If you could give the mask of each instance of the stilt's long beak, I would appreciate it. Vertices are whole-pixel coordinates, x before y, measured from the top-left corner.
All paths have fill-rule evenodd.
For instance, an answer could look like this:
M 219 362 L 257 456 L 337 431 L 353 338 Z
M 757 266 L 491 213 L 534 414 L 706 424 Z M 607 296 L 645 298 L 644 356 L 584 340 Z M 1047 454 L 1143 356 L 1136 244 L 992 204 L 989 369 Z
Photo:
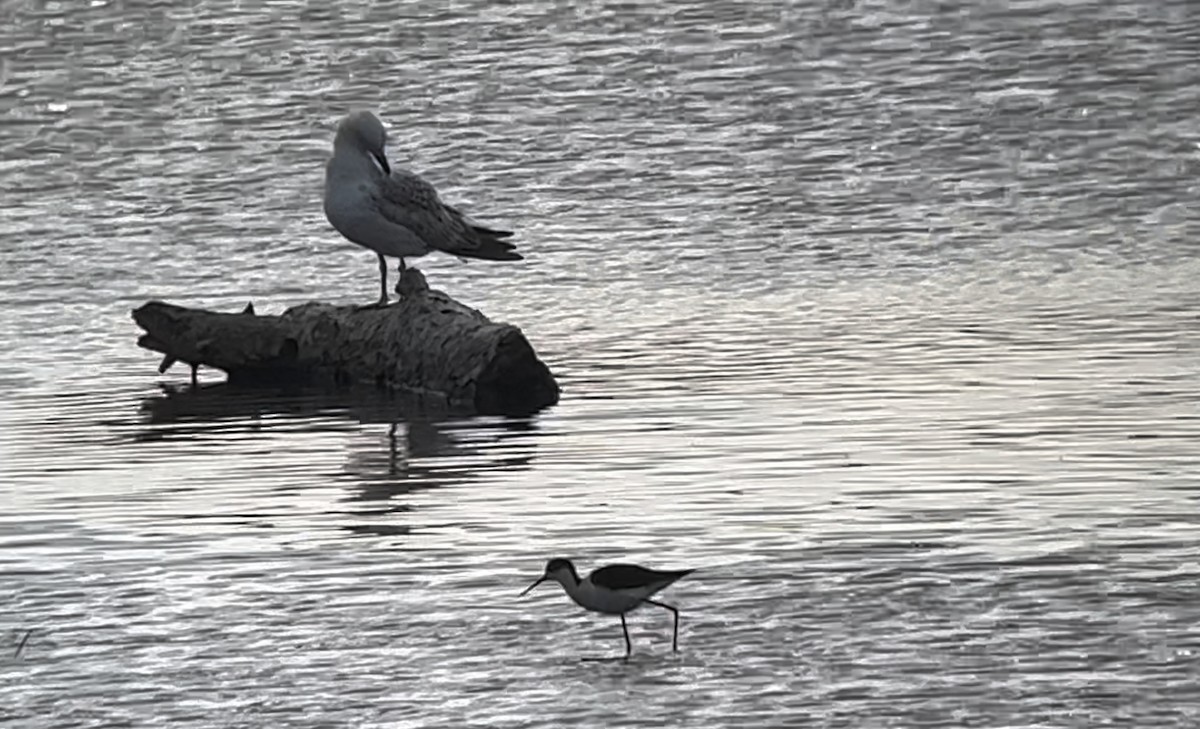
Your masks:
M 524 596 L 535 588 L 547 579 L 544 575 L 536 581 L 522 592 L 519 596 Z
M 390 176 L 390 167 L 384 152 L 371 152 L 371 154 L 380 166 L 385 176 Z

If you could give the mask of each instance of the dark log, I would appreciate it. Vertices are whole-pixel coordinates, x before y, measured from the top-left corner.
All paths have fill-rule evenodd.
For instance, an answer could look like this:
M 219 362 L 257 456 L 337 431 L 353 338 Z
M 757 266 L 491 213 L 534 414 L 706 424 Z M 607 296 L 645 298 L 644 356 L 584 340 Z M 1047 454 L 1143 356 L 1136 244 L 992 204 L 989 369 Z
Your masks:
M 521 414 L 534 412 L 557 402 L 560 387 L 517 326 L 492 322 L 480 312 L 458 302 L 443 292 L 430 289 L 419 270 L 408 268 L 396 288 L 402 299 L 386 307 L 337 306 L 314 302 L 292 307 L 279 316 L 256 316 L 252 304 L 239 314 L 222 313 L 150 301 L 132 312 L 134 320 L 146 333 L 138 339 L 139 346 L 164 354 L 160 372 L 177 362 L 223 370 L 232 384 L 339 384 L 369 383 L 485 413 Z

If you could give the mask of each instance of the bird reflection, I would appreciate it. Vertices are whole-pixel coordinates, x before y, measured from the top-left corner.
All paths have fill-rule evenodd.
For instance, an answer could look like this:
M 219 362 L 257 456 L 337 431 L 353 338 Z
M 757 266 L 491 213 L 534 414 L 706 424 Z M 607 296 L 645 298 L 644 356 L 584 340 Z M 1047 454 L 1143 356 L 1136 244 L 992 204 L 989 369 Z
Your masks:
M 523 469 L 532 461 L 532 448 L 510 448 L 507 443 L 530 428 L 511 427 L 512 421 L 490 422 L 474 420 L 439 422 L 422 419 L 391 423 L 384 439 L 387 447 L 379 447 L 379 436 L 366 434 L 352 447 L 344 471 L 360 484 L 356 499 L 362 501 L 378 500 L 419 489 L 459 485 L 478 478 L 482 471 Z
M 533 461 L 538 428 L 533 418 L 477 417 L 371 389 L 360 391 L 269 390 L 240 388 L 222 383 L 195 387 L 162 387 L 162 394 L 141 401 L 142 426 L 131 435 L 136 442 L 171 440 L 229 440 L 231 434 L 295 431 L 297 422 L 310 421 L 305 433 L 324 430 L 350 435 L 347 456 L 340 471 L 350 487 L 341 502 L 346 509 L 331 511 L 353 517 L 358 522 L 343 527 L 356 534 L 394 537 L 408 532 L 408 526 L 396 524 L 396 514 L 412 511 L 402 497 L 416 491 L 468 484 L 496 471 L 526 470 Z

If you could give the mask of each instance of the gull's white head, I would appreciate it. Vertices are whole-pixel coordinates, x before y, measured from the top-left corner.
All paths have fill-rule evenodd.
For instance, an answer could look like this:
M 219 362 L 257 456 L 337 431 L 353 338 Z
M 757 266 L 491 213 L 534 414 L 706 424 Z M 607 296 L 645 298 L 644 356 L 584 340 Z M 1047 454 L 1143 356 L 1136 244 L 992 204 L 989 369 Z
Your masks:
M 556 558 L 548 561 L 545 568 L 543 576 L 536 581 L 522 592 L 522 596 L 526 594 L 542 583 L 548 581 L 556 581 L 564 587 L 575 587 L 579 582 L 579 578 L 574 566 L 568 559 Z
M 381 121 L 369 111 L 357 111 L 349 114 L 338 125 L 334 143 L 335 151 L 340 147 L 347 147 L 367 153 L 377 161 L 385 174 L 390 174 L 390 169 L 385 156 L 387 137 L 386 131 Z

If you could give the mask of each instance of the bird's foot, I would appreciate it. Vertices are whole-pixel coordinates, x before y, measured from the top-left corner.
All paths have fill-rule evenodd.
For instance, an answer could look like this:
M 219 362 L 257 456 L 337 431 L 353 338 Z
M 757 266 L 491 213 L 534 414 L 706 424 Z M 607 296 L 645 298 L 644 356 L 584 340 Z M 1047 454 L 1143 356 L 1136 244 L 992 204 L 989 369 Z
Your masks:
M 370 304 L 358 305 L 354 307 L 357 311 L 365 310 L 370 310 L 386 308 L 389 304 L 388 299 L 381 299 Z

